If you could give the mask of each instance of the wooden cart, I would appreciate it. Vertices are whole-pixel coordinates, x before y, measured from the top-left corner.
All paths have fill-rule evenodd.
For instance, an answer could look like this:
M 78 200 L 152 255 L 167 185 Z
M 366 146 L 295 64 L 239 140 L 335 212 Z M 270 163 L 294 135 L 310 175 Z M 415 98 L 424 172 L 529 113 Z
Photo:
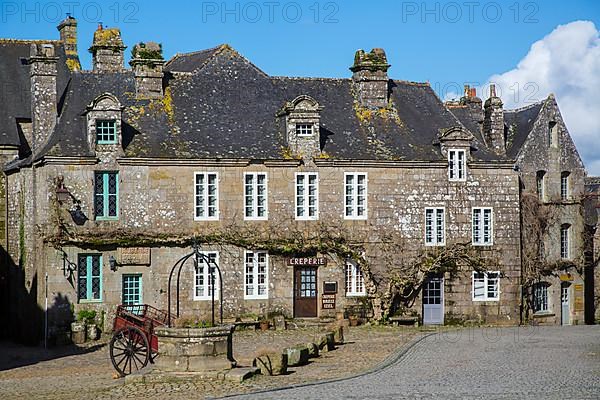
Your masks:
M 154 333 L 155 328 L 161 326 L 168 325 L 168 316 L 167 312 L 157 309 L 148 305 L 122 305 L 118 306 L 113 328 L 114 333 L 109 345 L 110 349 L 110 357 L 114 368 L 118 371 L 121 376 L 125 376 L 146 366 L 149 362 L 153 362 L 153 359 L 158 350 L 158 340 Z

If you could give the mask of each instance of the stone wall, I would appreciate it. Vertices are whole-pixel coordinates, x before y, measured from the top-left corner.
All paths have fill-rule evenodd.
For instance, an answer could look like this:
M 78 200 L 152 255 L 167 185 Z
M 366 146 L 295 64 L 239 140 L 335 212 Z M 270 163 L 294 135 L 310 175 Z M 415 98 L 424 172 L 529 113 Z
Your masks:
M 7 214 L 6 193 L 6 177 L 4 173 L 0 173 L 0 338 L 6 337 L 8 333 L 7 328 L 9 322 L 8 317 L 8 313 L 10 308 L 9 295 L 9 278 L 8 255 L 6 252 L 6 242 L 7 238 L 6 231 Z
M 536 175 L 537 171 L 545 171 L 544 180 L 544 194 L 542 202 L 550 209 L 550 225 L 544 236 L 544 254 L 546 262 L 551 263 L 570 261 L 582 271 L 584 263 L 584 244 L 585 227 L 583 211 L 583 204 L 585 169 L 561 116 L 554 98 L 550 97 L 545 103 L 536 123 L 517 160 L 524 192 L 537 196 Z M 550 275 L 540 277 L 540 281 L 551 283 L 552 297 L 550 307 L 557 317 L 554 319 L 544 318 L 545 321 L 560 324 L 560 281 Z M 568 260 L 561 259 L 561 228 L 563 224 L 570 224 L 570 256 Z M 569 196 L 567 200 L 561 199 L 561 176 L 562 172 L 569 172 Z M 569 272 L 573 278 L 572 283 L 573 289 L 583 281 L 583 277 L 573 267 L 565 271 L 553 271 L 554 275 Z M 583 323 L 584 319 L 583 311 L 575 311 L 572 303 L 570 320 Z M 552 121 L 557 124 L 556 144 L 550 144 L 549 126 Z M 538 245 L 531 242 L 531 238 L 523 237 L 523 246 Z M 572 300 L 576 294 L 571 291 Z
M 54 178 L 63 174 L 65 185 L 90 220 L 80 227 L 74 224 L 67 210 L 71 204 L 60 206 L 60 213 L 72 232 L 117 234 L 119 229 L 142 233 L 159 233 L 171 236 L 200 234 L 222 229 L 271 232 L 274 236 L 307 235 L 323 228 L 364 240 L 372 275 L 367 283 L 371 293 L 385 291 L 387 280 L 393 272 L 394 262 L 385 264 L 379 240 L 388 233 L 394 233 L 404 241 L 405 253 L 396 255 L 398 263 L 423 251 L 425 206 L 445 206 L 447 244 L 471 241 L 471 207 L 494 207 L 494 245 L 479 252 L 490 261 L 489 271 L 502 270 L 500 302 L 472 302 L 471 271 L 464 271 L 455 277 L 447 276 L 445 312 L 453 318 L 504 323 L 518 323 L 520 254 L 519 249 L 519 199 L 518 176 L 509 166 L 471 165 L 466 182 L 448 182 L 446 164 L 408 165 L 397 164 L 390 168 L 374 163 L 348 167 L 324 160 L 311 167 L 297 167 L 295 160 L 272 167 L 261 164 L 242 165 L 196 162 L 189 165 L 141 165 L 125 160 L 120 163 L 114 159 L 101 160 L 102 165 L 47 165 L 37 170 L 36 213 L 42 231 L 49 235 L 56 231 L 54 202 Z M 118 257 L 118 246 L 98 246 L 90 243 L 86 246 L 62 246 L 68 260 L 76 264 L 78 254 L 101 253 L 103 257 L 103 296 L 100 304 L 76 304 L 76 310 L 81 307 L 103 309 L 109 317 L 120 302 L 122 274 L 143 273 L 143 302 L 165 309 L 169 268 L 181 257 L 192 250 L 188 247 L 152 247 L 150 266 L 121 266 L 116 273 L 109 269 L 108 260 L 111 255 Z M 226 318 L 248 313 L 259 314 L 278 310 L 288 316 L 293 316 L 293 268 L 287 265 L 286 257 L 273 255 L 269 260 L 269 300 L 243 300 L 244 269 L 243 264 L 244 249 L 236 246 L 202 245 L 202 250 L 219 251 L 224 283 L 224 310 Z M 63 252 L 42 243 L 38 236 L 38 245 L 45 248 L 40 264 L 49 267 L 49 299 L 60 299 L 60 303 L 53 307 L 53 320 L 65 322 L 69 316 L 68 303 L 77 303 L 76 273 L 68 279 L 63 273 Z M 93 221 L 93 178 L 95 168 L 119 170 L 119 221 Z M 315 171 L 319 173 L 319 221 L 294 221 L 294 174 L 299 171 Z M 194 172 L 218 172 L 220 221 L 194 221 Z M 245 221 L 243 217 L 243 172 L 267 172 L 269 221 Z M 366 172 L 368 176 L 368 220 L 343 220 L 344 172 Z M 361 300 L 344 296 L 344 261 L 331 254 L 323 254 L 329 261 L 327 266 L 318 268 L 318 287 L 320 292 L 324 281 L 338 281 L 337 310 L 321 310 L 320 297 L 318 315 L 329 315 Z M 208 315 L 210 301 L 193 301 L 191 268 L 185 268 L 181 281 L 182 314 Z M 18 193 L 22 173 L 10 176 Z M 421 301 L 419 296 L 412 307 L 420 315 Z

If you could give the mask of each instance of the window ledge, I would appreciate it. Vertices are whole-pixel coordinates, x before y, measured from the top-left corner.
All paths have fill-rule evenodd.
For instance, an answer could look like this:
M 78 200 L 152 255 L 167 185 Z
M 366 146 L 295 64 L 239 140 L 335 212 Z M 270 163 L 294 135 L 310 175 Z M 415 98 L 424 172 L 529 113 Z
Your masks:
M 366 293 L 346 293 L 345 296 L 348 297 L 365 297 L 367 296 Z
M 91 300 L 81 299 L 77 302 L 80 304 L 99 304 L 103 303 L 102 299 L 95 299 Z

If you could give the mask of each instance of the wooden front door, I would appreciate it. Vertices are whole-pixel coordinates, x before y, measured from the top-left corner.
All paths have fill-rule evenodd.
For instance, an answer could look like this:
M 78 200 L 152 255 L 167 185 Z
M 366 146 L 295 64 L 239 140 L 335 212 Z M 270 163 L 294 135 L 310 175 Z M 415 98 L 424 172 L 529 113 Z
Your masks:
M 303 266 L 301 267 L 295 267 L 294 274 L 294 317 L 317 317 L 317 267 Z

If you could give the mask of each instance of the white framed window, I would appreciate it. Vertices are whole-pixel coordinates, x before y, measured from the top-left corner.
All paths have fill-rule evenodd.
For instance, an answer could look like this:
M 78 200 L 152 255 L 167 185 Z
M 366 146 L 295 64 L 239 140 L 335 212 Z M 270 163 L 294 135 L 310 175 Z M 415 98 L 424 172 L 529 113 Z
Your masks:
M 193 300 L 212 300 L 212 276 L 214 276 L 215 299 L 219 299 L 220 288 L 219 273 L 215 266 L 215 262 L 218 266 L 219 258 L 219 253 L 214 251 L 204 251 L 200 252 L 206 257 L 198 257 L 194 273 L 194 277 Z
M 466 154 L 465 150 L 459 149 L 448 149 L 448 161 L 449 165 L 448 176 L 450 181 L 466 181 Z
M 344 215 L 345 219 L 367 219 L 367 173 L 344 173 L 344 179 L 345 201 L 344 205 L 345 209 Z
M 533 312 L 538 313 L 549 312 L 548 293 L 549 284 L 546 282 L 539 282 L 533 285 Z
M 296 173 L 296 193 L 295 197 L 296 215 L 297 220 L 318 220 L 318 173 Z
M 492 272 L 473 272 L 472 279 L 472 297 L 473 301 L 499 301 L 500 279 L 500 274 L 497 270 Z
M 570 259 L 570 230 L 571 226 L 568 224 L 564 224 L 561 226 L 560 237 L 560 253 L 562 259 Z
M 244 268 L 245 274 L 245 284 L 244 299 L 268 299 L 268 254 L 264 251 L 245 251 L 245 264 Z
M 493 209 L 489 207 L 472 208 L 472 245 L 493 245 Z
M 441 246 L 445 245 L 445 209 L 442 207 L 438 208 L 425 208 L 425 244 L 429 246 Z
M 218 190 L 218 174 L 215 172 L 195 172 L 195 220 L 219 220 L 219 210 L 218 205 L 219 201 Z
M 544 171 L 537 171 L 536 176 L 536 189 L 539 201 L 544 201 L 545 199 L 545 176 L 546 172 Z
M 345 271 L 345 293 L 347 297 L 356 296 L 365 296 L 366 292 L 363 274 L 360 268 L 356 263 L 351 261 L 347 261 Z
M 244 216 L 246 220 L 268 220 L 267 177 L 267 173 L 244 173 Z
M 565 171 L 561 173 L 561 200 L 565 201 L 570 199 L 570 188 L 569 181 L 570 173 Z
M 312 124 L 303 123 L 299 123 L 297 124 L 296 125 L 296 135 L 299 136 L 312 136 L 314 133 L 314 125 Z

